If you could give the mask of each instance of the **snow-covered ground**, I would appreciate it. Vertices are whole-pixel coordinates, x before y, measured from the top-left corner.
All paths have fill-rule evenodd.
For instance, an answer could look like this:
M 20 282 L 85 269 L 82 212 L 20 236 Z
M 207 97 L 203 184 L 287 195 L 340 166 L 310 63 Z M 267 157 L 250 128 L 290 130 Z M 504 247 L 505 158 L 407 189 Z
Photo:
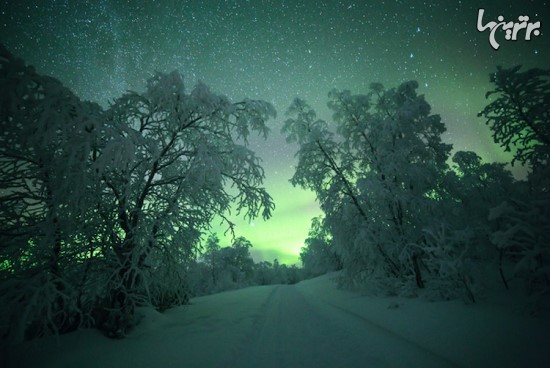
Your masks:
M 518 312 L 512 303 L 492 304 L 486 301 L 471 306 L 458 301 L 430 303 L 419 299 L 376 298 L 336 289 L 332 274 L 290 286 L 285 285 L 255 287 L 192 299 L 191 305 L 173 309 L 162 314 L 150 309 L 143 309 L 144 321 L 124 340 L 110 340 L 94 330 L 80 331 L 62 336 L 32 341 L 11 348 L 0 361 L 4 367 L 284 367 L 550 367 L 550 320 L 546 318 L 533 318 Z

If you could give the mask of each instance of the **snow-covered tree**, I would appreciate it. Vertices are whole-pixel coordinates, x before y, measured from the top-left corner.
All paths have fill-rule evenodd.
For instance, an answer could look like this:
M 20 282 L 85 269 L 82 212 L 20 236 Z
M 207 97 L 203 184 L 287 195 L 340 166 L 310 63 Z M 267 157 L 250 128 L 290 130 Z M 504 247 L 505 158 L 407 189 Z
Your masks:
M 254 280 L 257 285 L 269 285 L 273 283 L 274 276 L 273 275 L 273 266 L 271 262 L 266 261 L 262 261 L 254 264 Z
M 233 253 L 231 259 L 232 266 L 235 271 L 233 275 L 233 280 L 239 284 L 244 286 L 247 283 L 249 283 L 253 276 L 254 263 L 251 257 L 249 249 L 253 247 L 251 242 L 247 239 L 241 236 L 236 238 L 232 244 L 231 248 Z
M 213 286 L 218 282 L 220 271 L 222 267 L 219 253 L 221 248 L 219 238 L 216 233 L 210 234 L 206 240 L 202 257 L 206 266 L 210 269 L 210 276 Z
M 260 161 L 246 145 L 249 134 L 254 131 L 266 137 L 268 130 L 264 122 L 275 115 L 273 107 L 264 101 L 246 100 L 233 104 L 225 97 L 214 94 L 202 83 L 197 84 L 190 92 L 186 92 L 181 75 L 177 71 L 167 74 L 158 73 L 148 81 L 146 91 L 142 94 L 131 92 L 116 100 L 106 112 L 106 124 L 111 130 L 95 163 L 96 170 L 106 187 L 102 200 L 103 214 L 109 224 L 110 250 L 115 257 L 117 267 L 111 278 L 113 284 L 104 310 L 123 309 L 123 316 L 132 315 L 134 305 L 142 295 L 141 288 L 147 289 L 153 272 L 158 268 L 164 268 L 164 273 L 173 270 L 172 279 L 180 279 L 177 265 L 190 259 L 198 245 L 201 234 L 208 229 L 215 215 L 221 216 L 233 206 L 249 220 L 259 215 L 269 219 L 273 205 L 271 198 L 261 186 L 264 176 Z M 125 325 L 124 321 L 106 319 L 108 324 Z
M 437 243 L 441 244 L 440 250 L 431 246 L 427 263 L 441 263 L 439 254 L 451 259 L 448 264 L 453 264 L 454 275 L 446 271 L 445 277 L 439 277 L 440 291 L 450 291 L 450 287 L 444 288 L 443 280 L 456 285 L 464 284 L 467 299 L 474 300 L 474 289 L 478 286 L 478 290 L 484 283 L 479 272 L 474 274 L 475 270 L 485 267 L 489 264 L 498 263 L 501 280 L 506 287 L 507 283 L 502 266 L 504 252 L 493 245 L 491 241 L 491 234 L 499 229 L 500 224 L 489 220 L 489 214 L 492 208 L 498 205 L 504 200 L 514 197 L 518 197 L 524 190 L 523 185 L 515 181 L 510 171 L 501 163 L 484 163 L 476 153 L 459 151 L 452 158 L 453 164 L 451 169 L 444 176 L 445 200 L 439 202 L 440 206 L 445 214 L 444 221 L 439 223 L 439 229 L 433 228 L 428 233 L 428 238 L 431 244 Z M 477 267 L 470 267 L 474 261 Z M 447 249 L 443 254 L 439 251 Z M 454 245 L 450 249 L 449 244 Z
M 519 189 L 510 171 L 505 168 L 505 164 L 499 163 L 483 163 L 481 158 L 474 152 L 458 151 L 453 157 L 453 170 L 448 171 L 445 178 L 445 186 L 447 193 L 446 209 L 448 221 L 453 224 L 454 229 L 463 229 L 468 228 L 475 233 L 471 245 L 476 251 L 477 257 L 490 258 L 488 252 L 493 253 L 494 249 L 490 245 L 489 236 L 493 229 L 488 220 L 490 209 L 511 196 L 518 194 Z
M 282 132 L 287 134 L 287 143 L 299 143 L 299 149 L 297 153 L 298 161 L 291 183 L 311 190 L 315 193 L 328 222 L 337 218 L 345 211 L 358 227 L 364 226 L 369 220 L 362 203 L 360 203 L 358 191 L 354 183 L 356 179 L 356 173 L 353 160 L 343 159 L 345 153 L 343 145 L 336 141 L 326 122 L 316 118 L 316 112 L 304 101 L 298 98 L 293 101 L 287 113 L 290 117 L 282 128 Z M 397 267 L 382 248 L 377 243 L 375 247 L 389 267 L 395 270 Z M 343 261 L 357 259 L 356 255 L 342 252 Z M 337 220 L 335 225 L 343 223 Z
M 87 243 L 94 236 L 88 218 L 98 187 L 86 165 L 101 129 L 100 108 L 94 104 L 82 102 L 56 79 L 40 75 L 0 45 L 0 242 L 0 303 L 3 307 L 0 334 L 19 340 L 26 336 L 38 336 L 51 331 L 68 331 L 79 326 L 83 318 L 79 305 L 78 285 L 68 281 L 81 264 L 79 257 L 88 251 Z
M 445 128 L 439 116 L 430 114 L 430 106 L 423 97 L 416 94 L 418 84 L 413 81 L 401 84 L 398 88 L 386 90 L 379 84 L 372 84 L 370 94 L 353 96 L 347 91 L 331 92 L 329 106 L 334 112 L 334 118 L 345 143 L 348 153 L 345 160 L 354 162 L 359 172 L 357 186 L 368 213 L 369 225 L 363 230 L 364 242 L 376 243 L 392 261 L 390 272 L 396 276 L 413 275 L 417 286 L 424 287 L 418 259 L 422 254 L 421 246 L 424 236 L 422 229 L 429 225 L 429 221 L 435 217 L 441 184 L 441 175 L 447 167 L 446 163 L 451 147 L 440 140 Z M 355 245 L 360 253 L 363 248 L 356 240 Z
M 129 92 L 117 100 L 104 112 L 95 104 L 82 102 L 57 80 L 39 75 L 2 47 L 0 51 L 0 236 L 0 284 L 2 311 L 0 330 L 2 337 L 17 339 L 73 329 L 81 325 L 95 325 L 113 336 L 121 336 L 133 322 L 134 306 L 140 303 L 151 303 L 161 310 L 188 299 L 188 271 L 202 234 L 207 231 L 214 216 L 224 218 L 230 207 L 249 220 L 258 216 L 270 217 L 273 206 L 271 198 L 262 186 L 264 173 L 259 160 L 247 146 L 249 135 L 255 132 L 265 137 L 268 131 L 265 122 L 276 114 L 270 103 L 247 99 L 235 103 L 213 93 L 201 82 L 187 93 L 180 73 L 156 74 L 149 80 L 145 93 Z
M 534 167 L 538 165 L 548 166 L 550 155 L 550 127 L 548 123 L 550 119 L 550 70 L 544 70 L 536 68 L 520 72 L 521 66 L 516 66 L 509 69 L 498 67 L 496 72 L 490 75 L 490 80 L 495 86 L 494 90 L 487 92 L 486 97 L 497 98 L 484 108 L 478 115 L 487 119 L 487 123 L 492 130 L 494 141 L 507 151 L 514 151 L 513 164 L 516 160 L 523 164 L 528 164 Z
M 342 268 L 341 260 L 336 252 L 332 243 L 332 237 L 326 226 L 324 226 L 322 217 L 314 217 L 312 222 L 308 236 L 305 241 L 305 245 L 300 252 L 300 257 L 304 268 L 304 272 L 310 276 L 316 276 L 324 274 L 328 272 L 338 270 Z
M 492 131 L 494 140 L 506 150 L 514 153 L 512 164 L 517 161 L 529 167 L 528 179 L 524 190 L 502 199 L 502 202 L 491 209 L 490 218 L 496 228 L 491 235 L 491 240 L 503 256 L 515 263 L 513 275 L 526 280 L 528 290 L 537 296 L 537 302 L 550 300 L 550 274 L 547 269 L 550 258 L 550 245 L 546 238 L 550 227 L 550 216 L 547 210 L 550 206 L 550 70 L 532 69 L 520 73 L 520 65 L 509 69 L 498 68 L 491 76 L 490 80 L 495 85 L 495 89 L 487 93 L 487 97 L 496 98 L 478 115 L 484 117 Z
M 439 116 L 430 114 L 430 105 L 416 93 L 417 82 L 406 82 L 395 89 L 385 90 L 380 84 L 373 84 L 368 95 L 353 95 L 348 91 L 331 91 L 329 106 L 333 111 L 339 138 L 333 138 L 326 123 L 315 119 L 315 113 L 302 101 L 295 101 L 288 112 L 296 117 L 288 120 L 283 130 L 290 140 L 299 142 L 298 163 L 292 182 L 315 191 L 326 216 L 325 224 L 329 226 L 346 271 L 352 278 L 360 279 L 378 274 L 383 277 L 390 275 L 398 279 L 413 279 L 418 287 L 424 286 L 419 259 L 422 255 L 422 246 L 425 236 L 422 230 L 435 217 L 442 184 L 441 175 L 446 169 L 450 146 L 441 142 L 441 135 L 445 130 Z

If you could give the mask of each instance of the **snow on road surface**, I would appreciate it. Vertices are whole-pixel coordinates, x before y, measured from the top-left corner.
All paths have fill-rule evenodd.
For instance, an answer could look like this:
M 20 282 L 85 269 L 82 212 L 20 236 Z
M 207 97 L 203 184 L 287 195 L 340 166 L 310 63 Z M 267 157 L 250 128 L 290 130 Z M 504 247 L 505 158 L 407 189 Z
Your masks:
M 341 309 L 336 309 L 314 298 L 308 298 L 295 286 L 281 286 L 273 290 L 263 311 L 254 323 L 254 327 L 234 359 L 227 362 L 228 367 L 385 367 L 405 366 L 409 362 L 414 362 L 423 367 L 452 367 L 453 363 L 434 353 L 354 314 Z
M 192 305 L 175 308 L 162 314 L 150 309 L 143 309 L 144 318 L 141 324 L 124 340 L 110 340 L 94 330 L 81 331 L 61 336 L 27 342 L 3 352 L 2 366 L 15 367 L 298 367 L 550 367 L 550 326 L 548 318 L 531 318 L 508 308 L 488 304 L 466 305 L 459 301 L 431 303 L 416 299 L 367 297 L 356 293 L 336 289 L 331 274 L 291 286 L 285 285 L 255 287 L 192 299 Z

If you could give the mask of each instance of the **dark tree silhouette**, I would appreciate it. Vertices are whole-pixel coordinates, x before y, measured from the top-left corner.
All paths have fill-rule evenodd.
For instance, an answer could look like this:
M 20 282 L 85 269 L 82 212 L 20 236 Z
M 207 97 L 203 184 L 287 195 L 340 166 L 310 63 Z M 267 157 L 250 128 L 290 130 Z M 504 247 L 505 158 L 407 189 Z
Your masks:
M 509 69 L 498 67 L 496 72 L 491 75 L 490 80 L 495 86 L 494 90 L 487 92 L 486 98 L 497 97 L 477 115 L 485 118 L 493 133 L 493 140 L 507 151 L 515 151 L 512 164 L 516 161 L 534 166 L 541 165 L 547 165 L 550 155 L 550 70 L 532 69 L 523 72 L 519 71 L 522 66 L 516 66 Z

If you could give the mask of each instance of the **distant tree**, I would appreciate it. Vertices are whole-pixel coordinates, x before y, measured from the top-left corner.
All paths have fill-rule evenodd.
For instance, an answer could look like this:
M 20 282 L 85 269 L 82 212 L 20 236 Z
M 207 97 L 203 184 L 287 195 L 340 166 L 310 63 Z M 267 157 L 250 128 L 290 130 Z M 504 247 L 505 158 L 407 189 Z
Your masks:
M 273 270 L 272 266 L 273 266 L 270 262 L 266 261 L 262 261 L 255 264 L 254 267 L 254 280 L 257 285 L 268 285 L 272 284 L 273 276 Z
M 332 244 L 332 238 L 327 227 L 323 225 L 323 220 L 320 216 L 312 219 L 312 222 L 308 236 L 305 241 L 305 245 L 302 249 L 300 255 L 304 270 L 309 276 L 317 276 L 332 271 L 338 270 L 342 268 L 342 263 Z
M 205 246 L 205 250 L 203 254 L 204 262 L 209 268 L 213 286 L 218 282 L 219 276 L 222 266 L 219 252 L 221 248 L 219 237 L 214 233 L 210 234 L 206 241 Z
M 251 242 L 242 236 L 235 239 L 232 245 L 233 253 L 234 253 L 233 260 L 234 266 L 237 272 L 237 277 L 233 278 L 237 281 L 241 283 L 247 282 L 252 279 L 253 275 L 254 262 L 250 254 L 250 250 L 253 246 Z
M 203 264 L 208 267 L 211 281 L 211 286 L 208 291 L 209 293 L 249 286 L 255 283 L 254 278 L 254 263 L 249 250 L 252 246 L 251 242 L 243 237 L 236 237 L 230 247 L 221 247 L 218 238 L 216 234 L 212 234 L 206 239 L 205 250 L 202 256 Z
M 287 266 L 286 275 L 287 275 L 286 279 L 286 283 L 292 285 L 297 283 L 303 280 L 304 279 L 303 270 L 299 268 L 299 267 L 295 265 L 290 265 L 292 266 Z
M 214 285 L 212 279 L 211 269 L 204 261 L 196 260 L 191 260 L 188 264 L 188 269 L 187 273 L 189 285 L 189 292 L 191 297 L 194 297 L 211 294 L 214 289 Z
M 275 258 L 272 263 L 272 278 L 270 283 L 273 284 L 280 284 L 284 282 L 284 278 L 281 271 L 281 265 L 278 260 L 279 259 Z
M 253 261 L 248 250 L 253 245 L 243 237 L 238 237 L 230 247 L 221 247 L 216 255 L 219 261 L 219 276 L 215 287 L 217 291 L 234 289 L 250 285 L 252 281 L 253 271 Z

